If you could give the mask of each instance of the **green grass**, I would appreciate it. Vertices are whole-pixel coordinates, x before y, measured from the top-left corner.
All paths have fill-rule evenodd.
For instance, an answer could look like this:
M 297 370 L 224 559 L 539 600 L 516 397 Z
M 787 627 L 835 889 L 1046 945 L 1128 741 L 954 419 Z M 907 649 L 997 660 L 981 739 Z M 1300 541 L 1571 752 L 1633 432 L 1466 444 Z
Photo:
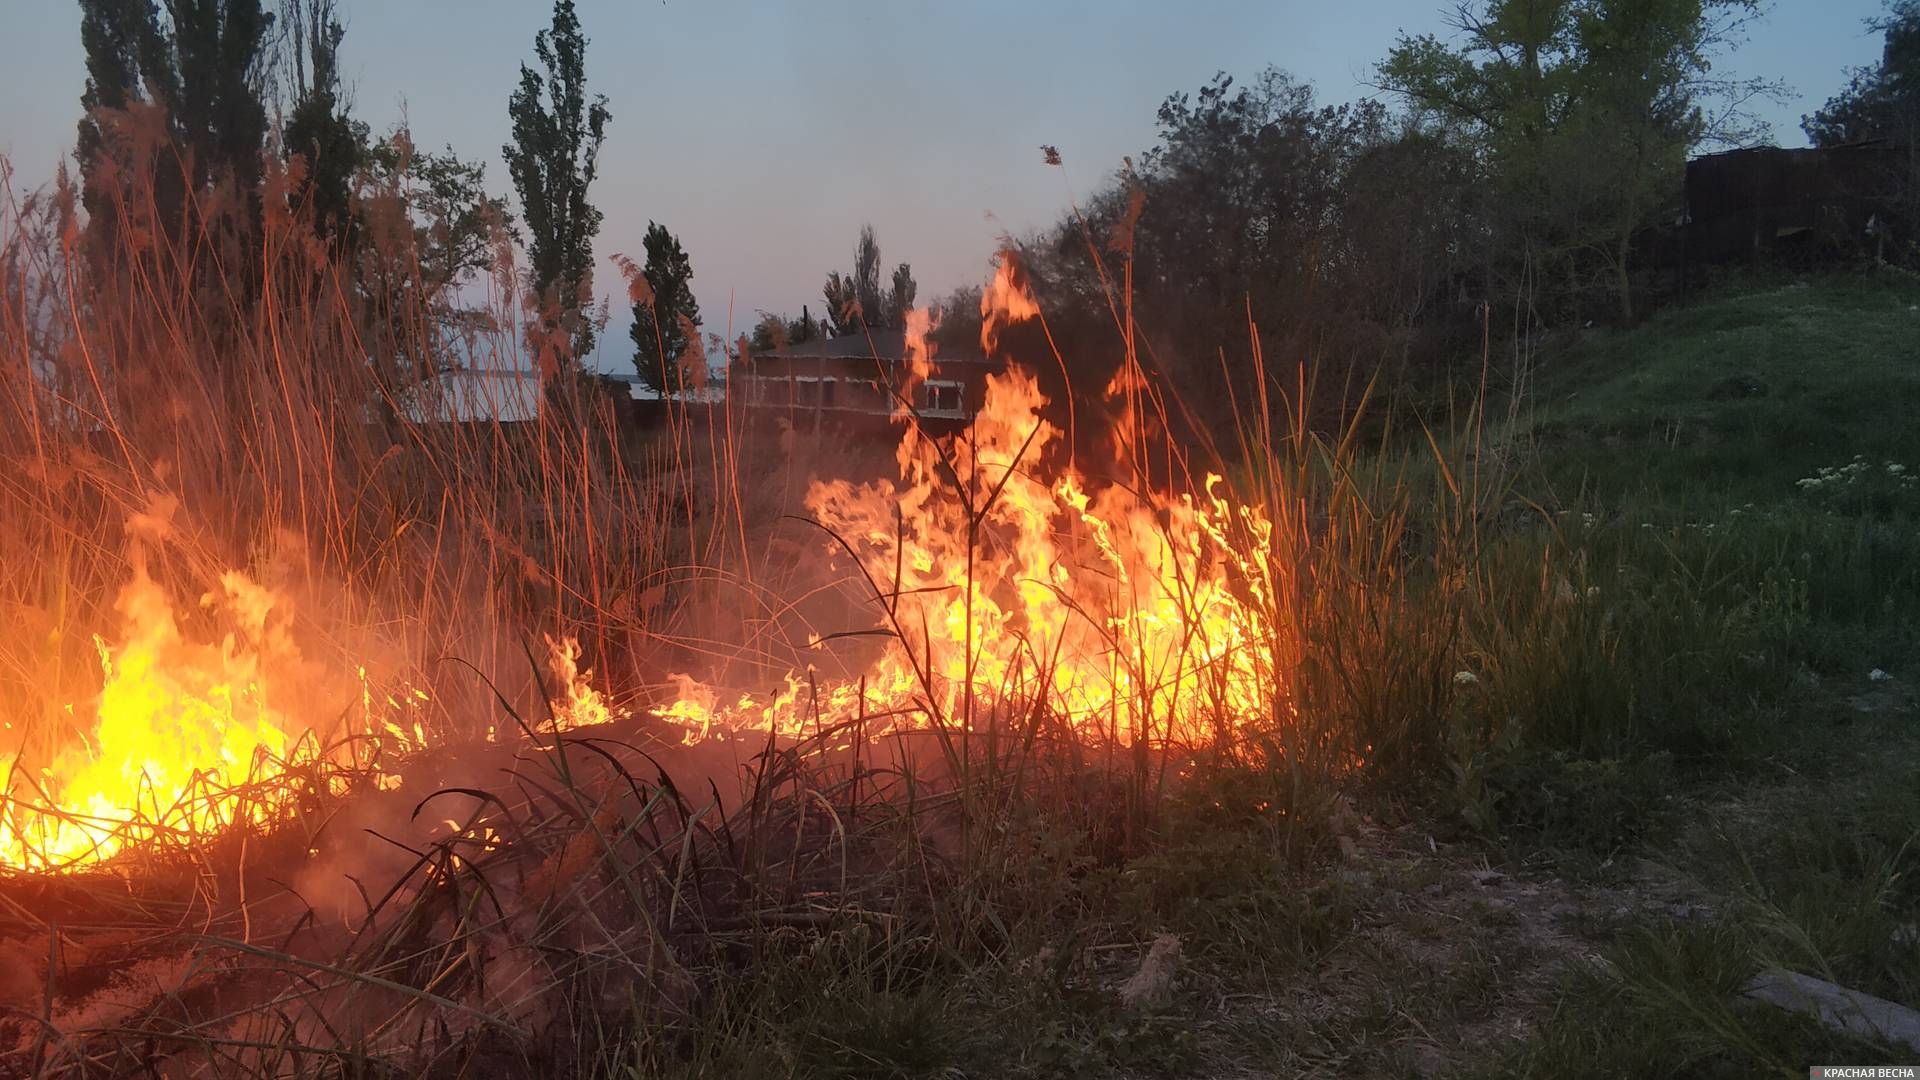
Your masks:
M 1910 936 L 1920 911 L 1913 875 L 1920 867 L 1920 799 L 1911 782 L 1920 744 L 1905 721 L 1815 726 L 1801 739 L 1798 775 L 1735 786 L 1694 800 L 1690 822 L 1671 841 L 1649 850 L 1712 902 L 1705 917 L 1691 922 L 1644 914 L 1605 930 L 1604 962 L 1580 971 L 1566 982 L 1559 1001 L 1531 1040 L 1463 1070 L 1465 1076 L 1625 1077 L 1677 1070 L 1698 1076 L 1798 1075 L 1809 1063 L 1889 1063 L 1910 1060 L 1911 1051 L 1837 1034 L 1742 999 L 1739 991 L 1757 971 L 1774 966 L 1797 970 L 1912 1007 L 1920 1007 L 1920 943 Z
M 1600 334 L 1545 362 L 1538 386 L 1536 491 L 1564 510 L 1558 535 L 1598 589 L 1597 637 L 1576 619 L 1550 620 L 1536 657 L 1516 644 L 1502 651 L 1509 672 L 1533 672 L 1533 683 L 1499 707 L 1532 709 L 1535 720 L 1476 780 L 1482 824 L 1501 852 L 1578 874 L 1604 863 L 1630 889 L 1651 863 L 1708 901 L 1703 918 L 1633 911 L 1596 929 L 1605 959 L 1570 976 L 1532 1037 L 1464 1064 L 1460 1076 L 1800 1075 L 1809 1062 L 1881 1063 L 1912 1056 L 1742 1001 L 1737 990 L 1759 969 L 1781 965 L 1920 1008 L 1914 938 L 1920 807 L 1911 780 L 1920 757 L 1911 684 L 1920 672 L 1920 497 L 1884 465 L 1920 463 L 1920 292 L 1908 278 L 1847 275 L 1718 292 L 1627 332 Z M 1592 670 L 1568 661 L 1555 679 L 1538 673 L 1571 647 L 1606 657 Z M 1859 458 L 1853 476 L 1810 487 L 1797 481 Z
M 1920 425 L 1906 422 L 1920 407 L 1920 288 L 1905 277 L 1852 274 L 1723 290 L 1627 331 L 1598 333 L 1541 360 L 1536 403 L 1518 435 L 1534 451 L 1514 486 L 1515 514 L 1478 552 L 1484 597 L 1468 616 L 1470 686 L 1455 725 L 1489 729 L 1455 764 L 1463 799 L 1485 820 L 1530 830 L 1547 842 L 1603 853 L 1654 826 L 1640 774 L 1704 778 L 1756 768 L 1799 739 L 1798 724 L 1852 692 L 1871 669 L 1908 669 L 1920 638 L 1920 489 L 1885 464 L 1920 463 Z M 1811 488 L 1799 481 L 1857 458 L 1864 465 Z
M 1547 479 L 1566 497 L 1584 488 L 1610 503 L 1644 492 L 1678 513 L 1694 506 L 1723 507 L 1768 500 L 1820 466 L 1844 463 L 1855 456 L 1920 464 L 1920 426 L 1911 422 L 1920 404 L 1920 286 L 1907 277 L 1847 273 L 1716 292 L 1685 306 L 1669 308 L 1632 330 L 1597 332 L 1567 352 L 1543 358 L 1536 377 L 1537 427 Z

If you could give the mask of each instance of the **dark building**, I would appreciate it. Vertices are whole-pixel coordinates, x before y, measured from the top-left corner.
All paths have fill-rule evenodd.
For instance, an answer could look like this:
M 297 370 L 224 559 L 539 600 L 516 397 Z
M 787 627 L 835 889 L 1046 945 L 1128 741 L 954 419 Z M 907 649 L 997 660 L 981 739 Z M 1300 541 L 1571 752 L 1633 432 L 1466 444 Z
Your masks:
M 786 411 L 805 423 L 862 426 L 886 420 L 899 404 L 898 392 L 907 382 L 905 333 L 898 330 L 873 330 L 868 332 L 818 339 L 756 355 L 734 372 L 728 394 L 749 411 Z M 1004 366 L 980 354 L 935 347 L 929 377 L 917 387 L 913 404 L 925 427 L 941 432 L 964 428 L 984 404 L 986 375 L 1002 371 Z
M 1717 263 L 1749 258 L 1840 258 L 1864 255 L 1902 260 L 1915 243 L 1913 214 L 1916 182 L 1914 153 L 1907 148 L 1874 142 L 1830 148 L 1755 148 L 1708 155 L 1689 161 L 1685 175 L 1684 259 L 1698 263 Z

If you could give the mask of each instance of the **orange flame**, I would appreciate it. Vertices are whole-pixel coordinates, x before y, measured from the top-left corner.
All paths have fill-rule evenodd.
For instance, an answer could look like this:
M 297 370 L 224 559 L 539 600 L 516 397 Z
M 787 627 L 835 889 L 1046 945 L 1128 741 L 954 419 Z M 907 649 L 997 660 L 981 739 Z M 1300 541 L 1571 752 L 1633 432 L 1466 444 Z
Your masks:
M 138 569 L 117 600 L 124 634 L 116 646 L 95 637 L 104 677 L 90 730 L 35 769 L 15 755 L 0 755 L 0 865 L 39 870 L 74 868 L 106 860 L 130 848 L 183 847 L 237 826 L 266 826 L 291 819 L 317 783 L 339 792 L 332 778 L 363 774 L 384 790 L 399 786 L 401 777 L 381 767 L 433 743 L 417 708 L 430 699 L 425 691 L 407 686 L 378 705 L 364 667 L 356 671 L 365 738 L 326 743 L 285 704 L 297 700 L 311 716 L 332 711 L 307 700 L 299 677 L 310 669 L 293 640 L 285 601 L 236 571 L 221 575 L 223 594 L 206 600 L 230 614 L 238 631 L 215 643 L 197 642 L 184 633 L 166 591 Z M 548 731 L 602 723 L 621 715 L 578 665 L 581 649 L 573 638 L 549 638 L 549 663 L 559 683 Z
M 796 671 L 772 694 L 739 694 L 678 675 L 675 699 L 652 711 L 691 741 L 747 730 L 794 738 L 858 716 L 882 727 L 988 732 L 1046 722 L 1063 726 L 1089 742 L 1164 746 L 1193 742 L 1284 708 L 1269 523 L 1258 508 L 1232 504 L 1215 475 L 1199 491 L 1167 499 L 1121 483 L 1096 484 L 1059 460 L 1065 439 L 1042 415 L 1047 403 L 1031 373 L 1011 365 L 986 379 L 984 407 L 966 437 L 942 443 L 909 429 L 898 449 L 899 479 L 863 484 L 832 478 L 811 483 L 804 505 L 842 543 L 827 550 L 865 585 L 885 643 L 847 679 Z M 384 788 L 401 782 L 382 757 L 432 745 L 417 689 L 377 695 L 362 669 L 357 680 L 361 737 L 324 741 L 306 717 L 318 715 L 304 682 L 315 665 L 300 655 L 283 599 L 239 573 L 227 573 L 210 605 L 223 610 L 236 630 L 217 642 L 196 641 L 182 629 L 164 590 L 139 571 L 119 597 L 120 641 L 99 645 L 104 681 L 85 736 L 43 761 L 0 755 L 0 865 L 39 870 L 91 864 L 132 848 L 179 846 L 234 827 L 262 827 L 291 819 L 313 786 L 338 791 L 342 776 L 367 776 Z M 572 638 L 548 638 L 549 664 L 559 683 L 547 732 L 604 723 L 623 715 L 595 685 Z M 1040 312 L 1010 260 L 1004 260 L 983 300 L 981 347 L 994 355 L 1003 330 Z M 929 318 L 918 312 L 909 318 L 908 386 L 930 373 Z M 1112 389 L 1139 407 L 1138 371 L 1129 368 Z
M 1128 743 L 1189 741 L 1272 710 L 1277 682 L 1273 598 L 1264 594 L 1271 526 L 1256 508 L 1235 506 L 1220 494 L 1222 478 L 1209 475 L 1201 496 L 1159 501 L 1116 484 L 1094 490 L 1070 466 L 1045 479 L 1046 461 L 1062 437 L 1041 415 L 1046 403 L 1031 373 L 1011 364 L 1004 374 L 987 377 L 985 404 L 968 438 L 946 451 L 912 431 L 900 443 L 900 483 L 816 480 L 805 499 L 808 510 L 854 552 L 891 640 L 859 679 L 819 685 L 793 674 L 771 700 L 749 696 L 724 705 L 721 691 L 678 675 L 679 695 L 652 715 L 682 725 L 690 743 L 719 730 L 762 730 L 795 737 L 834 719 L 886 715 L 886 725 L 978 730 L 1044 712 L 1086 737 Z M 1005 259 L 983 298 L 982 346 L 991 356 L 1005 327 L 1037 315 L 1039 307 Z
M 29 784 L 16 761 L 5 762 L 10 796 L 0 820 L 0 863 L 17 866 L 53 867 L 108 858 L 129 844 L 208 834 L 242 823 L 258 824 L 277 813 L 271 804 L 239 793 L 306 752 L 292 733 L 301 729 L 270 703 L 261 685 L 263 657 L 294 654 L 283 628 L 269 626 L 270 598 L 237 574 L 226 575 L 227 600 L 254 639 L 247 642 L 195 643 L 182 634 L 166 593 L 141 571 L 117 601 L 127 634 L 117 648 L 95 638 L 106 679 L 95 708 L 96 724 L 86 741 L 60 752 Z M 41 798 L 22 797 L 21 789 L 36 790 Z

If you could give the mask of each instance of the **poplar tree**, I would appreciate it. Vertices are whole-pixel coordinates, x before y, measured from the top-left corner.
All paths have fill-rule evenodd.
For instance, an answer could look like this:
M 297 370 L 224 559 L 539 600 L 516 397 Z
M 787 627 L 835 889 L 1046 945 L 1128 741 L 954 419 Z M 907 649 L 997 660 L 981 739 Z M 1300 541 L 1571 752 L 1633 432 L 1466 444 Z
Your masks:
M 597 158 L 611 114 L 604 95 L 587 96 L 584 64 L 587 37 L 583 36 L 573 0 L 556 0 L 551 27 L 536 34 L 535 51 L 541 72 L 522 64 L 519 84 L 509 102 L 513 138 L 502 150 L 520 200 L 522 220 L 526 229 L 531 285 L 540 303 L 539 329 L 547 342 L 564 338 L 571 344 L 567 360 L 575 365 L 592 350 L 596 332 L 585 310 L 591 302 L 592 246 L 603 216 L 587 199 L 597 171 Z
M 634 364 L 641 383 L 665 395 L 684 388 L 676 366 L 688 348 L 687 328 L 700 326 L 699 309 L 690 286 L 692 275 L 690 261 L 680 242 L 665 227 L 651 221 L 644 238 L 645 262 L 642 273 L 649 289 L 635 303 L 631 335 L 635 345 Z

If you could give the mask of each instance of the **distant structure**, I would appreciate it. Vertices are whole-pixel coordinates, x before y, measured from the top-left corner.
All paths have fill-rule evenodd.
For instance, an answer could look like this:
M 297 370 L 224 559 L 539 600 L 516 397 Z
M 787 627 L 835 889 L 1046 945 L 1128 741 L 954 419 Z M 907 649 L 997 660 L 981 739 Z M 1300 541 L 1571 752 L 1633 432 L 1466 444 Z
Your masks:
M 413 424 L 462 425 L 493 424 L 514 426 L 532 424 L 548 406 L 547 389 L 541 374 L 530 366 L 459 367 L 438 372 L 409 387 L 399 398 L 400 413 Z M 620 423 L 632 423 L 636 404 L 646 392 L 634 376 L 594 371 L 584 372 L 583 391 L 615 404 Z M 708 405 L 718 400 L 716 393 L 702 396 L 688 394 L 686 400 Z
M 837 424 L 855 427 L 883 423 L 896 408 L 898 388 L 906 383 L 906 339 L 903 330 L 877 330 L 814 340 L 753 355 L 734 373 L 728 395 L 748 409 L 759 413 L 782 412 L 813 426 Z M 917 388 L 914 406 L 925 428 L 943 432 L 964 428 L 984 405 L 986 375 L 1003 371 L 1004 365 L 977 353 L 941 347 L 934 350 L 930 376 Z
M 412 422 L 430 424 L 529 423 L 537 418 L 542 397 L 540 376 L 531 369 L 490 368 L 462 368 L 438 373 L 409 388 L 400 404 L 403 415 Z
M 1679 229 L 1683 263 L 1719 263 L 1756 258 L 1822 260 L 1866 255 L 1900 261 L 1915 243 L 1914 199 L 1920 196 L 1913 149 L 1876 141 L 1830 148 L 1785 149 L 1772 147 L 1737 150 L 1703 156 L 1688 162 L 1685 177 L 1685 212 Z
M 796 426 L 812 429 L 839 427 L 875 433 L 891 431 L 890 422 L 907 379 L 905 333 L 899 330 L 873 330 L 755 353 L 735 364 L 728 379 L 674 394 L 670 402 L 629 374 L 590 372 L 611 400 L 620 401 L 621 422 L 642 431 L 660 427 L 669 409 L 681 409 L 705 424 L 715 409 L 735 408 L 749 418 L 781 416 Z M 438 373 L 409 388 L 399 404 L 403 417 L 420 424 L 527 424 L 537 419 L 545 405 L 541 377 L 529 366 L 509 366 L 510 360 L 488 356 L 479 364 Z M 924 429 L 942 435 L 966 428 L 984 404 L 987 375 L 1003 371 L 1005 366 L 976 352 L 935 347 L 929 377 L 916 388 L 913 405 Z

